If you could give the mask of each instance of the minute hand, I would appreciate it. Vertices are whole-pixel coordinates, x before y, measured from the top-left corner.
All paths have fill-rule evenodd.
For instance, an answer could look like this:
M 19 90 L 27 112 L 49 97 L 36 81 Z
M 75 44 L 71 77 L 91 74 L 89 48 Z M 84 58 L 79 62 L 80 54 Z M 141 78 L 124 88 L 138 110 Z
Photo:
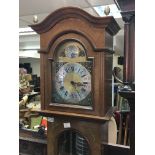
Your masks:
M 71 81 L 71 84 L 76 87 L 77 86 L 84 86 L 89 82 L 82 82 L 84 83 Z
M 84 83 L 79 82 L 75 83 L 78 85 L 76 86 L 84 86 L 88 83 L 86 82 L 82 82 Z

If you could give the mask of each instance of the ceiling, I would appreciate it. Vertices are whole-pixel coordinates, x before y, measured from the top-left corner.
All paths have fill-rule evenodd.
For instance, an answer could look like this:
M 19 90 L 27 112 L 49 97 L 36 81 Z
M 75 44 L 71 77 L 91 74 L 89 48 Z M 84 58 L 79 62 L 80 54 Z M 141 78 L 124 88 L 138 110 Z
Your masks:
M 38 22 L 40 22 L 48 15 L 52 12 L 59 8 L 64 7 L 71 6 L 78 7 L 95 16 L 99 16 L 98 14 L 93 7 L 98 6 L 105 5 L 114 4 L 114 0 L 19 0 L 19 28 L 28 27 L 28 25 L 34 24 L 33 20 L 33 16 L 36 15 L 37 15 L 38 19 Z M 39 49 L 39 36 L 37 35 L 32 35 L 28 36 L 20 36 L 19 39 L 19 45 L 20 51 L 22 51 L 30 49 Z M 119 51 L 119 53 L 124 53 L 122 52 L 123 38 L 123 28 L 124 24 L 121 18 L 117 18 L 116 20 L 120 26 L 122 30 L 115 36 L 116 40 L 115 39 L 114 44 L 118 44 L 119 46 L 114 45 L 116 51 Z
M 93 9 L 94 6 L 98 6 L 103 5 L 112 4 L 115 2 L 112 0 L 19 0 L 19 25 L 20 27 L 24 27 L 30 24 L 33 24 L 33 15 L 37 15 L 39 20 L 39 22 L 44 19 L 47 15 L 59 8 L 63 7 L 72 6 L 79 7 L 93 15 L 98 16 L 97 12 Z

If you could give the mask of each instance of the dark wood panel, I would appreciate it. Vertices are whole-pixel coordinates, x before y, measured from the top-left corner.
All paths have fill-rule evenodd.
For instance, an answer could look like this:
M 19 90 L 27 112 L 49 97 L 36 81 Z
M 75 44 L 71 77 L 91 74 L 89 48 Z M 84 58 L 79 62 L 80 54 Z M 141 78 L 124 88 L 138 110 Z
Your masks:
M 129 155 L 130 149 L 130 147 L 122 145 L 107 144 L 102 144 L 102 155 Z
M 36 131 L 32 131 L 26 130 L 21 129 L 19 132 L 19 153 L 22 155 L 47 155 L 47 139 L 46 134 L 44 137 L 40 137 L 37 133 Z
M 107 129 L 107 124 L 105 123 L 100 122 L 96 121 L 81 119 L 77 119 L 74 117 L 54 117 L 54 118 L 53 122 L 48 122 L 48 154 L 51 155 L 57 155 L 58 149 L 58 139 L 59 137 L 64 131 L 71 130 L 75 131 L 84 137 L 87 141 L 89 145 L 91 154 L 89 155 L 100 155 L 101 149 L 101 141 L 103 141 L 103 139 L 106 143 L 108 138 Z M 65 128 L 64 125 L 64 123 L 69 123 L 70 125 L 70 127 Z
M 19 140 L 19 154 L 35 155 L 47 155 L 47 145 L 38 143 L 25 140 Z

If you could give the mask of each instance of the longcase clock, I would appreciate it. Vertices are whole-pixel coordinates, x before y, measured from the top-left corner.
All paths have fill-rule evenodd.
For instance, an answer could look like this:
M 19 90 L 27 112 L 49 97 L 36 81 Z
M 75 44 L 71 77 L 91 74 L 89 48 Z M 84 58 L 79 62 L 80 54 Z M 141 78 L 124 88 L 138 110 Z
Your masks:
M 36 32 L 40 34 L 40 43 L 41 49 L 39 50 L 40 54 L 41 70 L 41 113 L 52 118 L 52 121 L 48 121 L 48 155 L 62 155 L 68 154 L 85 155 L 101 155 L 101 141 L 107 141 L 107 128 L 105 124 L 109 119 L 108 114 L 112 105 L 112 75 L 113 41 L 113 37 L 120 29 L 114 18 L 109 16 L 102 18 L 92 16 L 79 8 L 69 7 L 59 9 L 52 13 L 45 19 L 41 23 L 31 26 Z

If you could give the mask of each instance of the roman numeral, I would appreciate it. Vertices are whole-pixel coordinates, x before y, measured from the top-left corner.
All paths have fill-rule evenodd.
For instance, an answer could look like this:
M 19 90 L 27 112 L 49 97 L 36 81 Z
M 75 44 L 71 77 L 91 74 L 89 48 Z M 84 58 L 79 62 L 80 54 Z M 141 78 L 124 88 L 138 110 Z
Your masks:
M 64 86 L 61 86 L 60 88 L 61 92 L 64 88 Z
M 68 94 L 67 90 L 65 93 L 65 96 L 69 95 Z
M 82 89 L 81 87 L 81 91 L 84 92 L 87 90 L 83 88 Z
M 80 76 L 82 77 L 87 76 L 85 75 L 87 74 Z
M 68 74 L 69 71 L 69 68 L 65 68 L 65 70 Z
M 77 93 L 81 99 L 81 96 L 79 92 L 77 90 Z
M 74 70 L 74 66 L 71 66 L 72 73 Z
M 80 68 L 79 67 L 78 72 L 80 72 Z
M 74 72 L 74 66 L 70 66 L 66 68 L 65 67 L 65 71 L 68 73 L 69 72 Z

